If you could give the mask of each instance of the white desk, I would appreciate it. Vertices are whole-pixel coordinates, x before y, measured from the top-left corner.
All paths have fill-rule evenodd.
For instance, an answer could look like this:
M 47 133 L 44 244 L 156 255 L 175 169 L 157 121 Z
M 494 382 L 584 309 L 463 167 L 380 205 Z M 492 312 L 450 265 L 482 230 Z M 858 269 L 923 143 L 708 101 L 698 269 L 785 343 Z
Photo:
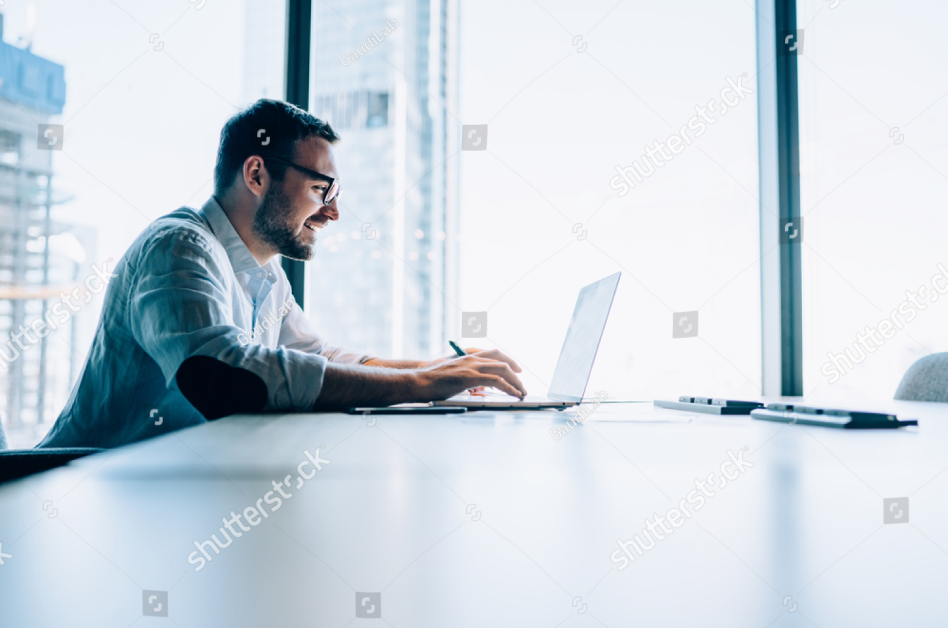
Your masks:
M 565 414 L 536 413 L 417 417 L 379 417 L 371 428 L 363 417 L 336 415 L 238 416 L 78 461 L 67 467 L 0 487 L 0 623 L 4 626 L 236 626 L 337 627 L 362 625 L 421 626 L 611 626 L 883 627 L 948 626 L 948 405 L 892 403 L 900 418 L 919 418 L 919 428 L 861 431 L 784 425 L 738 417 L 696 415 L 644 406 L 602 406 L 586 423 L 556 441 L 549 428 L 565 423 Z M 665 513 L 695 489 L 695 477 L 706 477 L 742 447 L 753 466 L 707 500 L 703 508 L 621 572 L 610 559 L 618 544 L 643 530 L 645 517 Z M 252 506 L 289 473 L 292 497 L 224 549 L 197 573 L 187 556 L 222 525 L 222 518 Z M 910 497 L 906 524 L 883 524 L 883 497 Z M 167 592 L 167 618 L 143 617 L 143 590 Z M 380 593 L 380 619 L 356 619 L 356 592 Z M 297 490 L 298 465 L 317 447 L 327 463 Z

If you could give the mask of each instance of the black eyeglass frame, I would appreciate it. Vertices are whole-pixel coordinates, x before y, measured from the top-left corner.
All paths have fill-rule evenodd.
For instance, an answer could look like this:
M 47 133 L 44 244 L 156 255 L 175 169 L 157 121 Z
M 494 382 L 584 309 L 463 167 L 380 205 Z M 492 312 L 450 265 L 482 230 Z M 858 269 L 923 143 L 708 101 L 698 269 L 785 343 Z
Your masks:
M 261 157 L 265 162 L 268 160 L 280 163 L 295 169 L 312 178 L 329 183 L 329 186 L 324 193 L 323 198 L 323 204 L 328 205 L 341 196 L 342 191 L 341 187 L 336 179 L 301 166 L 290 161 L 275 157 Z M 335 187 L 335 193 L 330 195 L 333 191 Z

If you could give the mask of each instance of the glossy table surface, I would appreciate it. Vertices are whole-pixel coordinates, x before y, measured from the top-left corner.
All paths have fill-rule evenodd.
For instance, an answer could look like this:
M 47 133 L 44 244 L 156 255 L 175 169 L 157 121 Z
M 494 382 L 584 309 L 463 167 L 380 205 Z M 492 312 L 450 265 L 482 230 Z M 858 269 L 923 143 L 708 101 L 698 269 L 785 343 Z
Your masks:
M 881 627 L 948 626 L 948 404 L 890 403 L 899 418 L 919 418 L 918 428 L 866 431 L 797 426 L 652 408 L 650 404 L 600 406 L 585 422 L 567 432 L 566 412 L 474 413 L 457 416 L 361 416 L 310 414 L 236 416 L 101 454 L 0 488 L 0 626 L 300 626 L 613 626 Z M 653 547 L 625 565 L 616 540 L 642 539 L 647 519 L 681 507 L 689 511 L 656 540 Z M 194 547 L 214 534 L 226 545 L 207 560 Z M 696 480 L 715 474 L 698 509 Z M 282 500 L 277 510 L 275 484 L 289 477 Z M 741 472 L 725 464 L 733 456 L 750 462 Z M 241 536 L 221 534 L 224 518 Z M 885 508 L 884 498 L 904 498 Z M 721 472 L 733 478 L 720 488 Z

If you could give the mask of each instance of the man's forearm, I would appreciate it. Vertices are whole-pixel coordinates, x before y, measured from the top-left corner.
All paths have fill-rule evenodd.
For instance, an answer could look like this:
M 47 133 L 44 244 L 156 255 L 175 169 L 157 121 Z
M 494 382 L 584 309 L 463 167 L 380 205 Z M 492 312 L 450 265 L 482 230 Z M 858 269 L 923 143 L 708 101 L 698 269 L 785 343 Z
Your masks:
M 520 372 L 519 366 L 500 352 L 492 351 L 479 355 L 468 355 L 452 359 L 437 360 L 411 368 L 403 361 L 389 361 L 374 358 L 361 365 L 327 362 L 320 393 L 312 408 L 316 410 L 332 410 L 362 406 L 385 406 L 408 402 L 424 402 L 446 399 L 466 389 L 487 386 L 493 387 L 513 396 L 522 398 L 528 393 L 510 365 Z M 394 364 L 404 365 L 382 368 Z
M 416 400 L 417 386 L 415 374 L 392 366 L 393 370 L 369 367 L 369 361 L 362 365 L 352 365 L 327 362 L 324 374 L 321 392 L 314 405 L 315 410 L 329 410 L 359 406 L 384 406 Z
M 425 366 L 425 362 L 410 360 L 396 360 L 377 358 L 373 358 L 363 363 L 366 366 L 378 367 L 397 369 L 413 369 Z

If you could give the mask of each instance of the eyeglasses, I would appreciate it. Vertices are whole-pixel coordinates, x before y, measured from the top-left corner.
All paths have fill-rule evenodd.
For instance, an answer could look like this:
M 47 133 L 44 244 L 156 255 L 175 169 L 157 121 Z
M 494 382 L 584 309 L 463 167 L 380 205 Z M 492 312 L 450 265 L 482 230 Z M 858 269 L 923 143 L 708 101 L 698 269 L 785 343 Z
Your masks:
M 312 178 L 329 183 L 329 187 L 323 191 L 323 205 L 329 205 L 341 195 L 342 191 L 338 180 L 298 165 L 292 162 L 278 158 L 272 157 L 267 157 L 264 161 L 268 160 L 280 163 L 295 169 Z

